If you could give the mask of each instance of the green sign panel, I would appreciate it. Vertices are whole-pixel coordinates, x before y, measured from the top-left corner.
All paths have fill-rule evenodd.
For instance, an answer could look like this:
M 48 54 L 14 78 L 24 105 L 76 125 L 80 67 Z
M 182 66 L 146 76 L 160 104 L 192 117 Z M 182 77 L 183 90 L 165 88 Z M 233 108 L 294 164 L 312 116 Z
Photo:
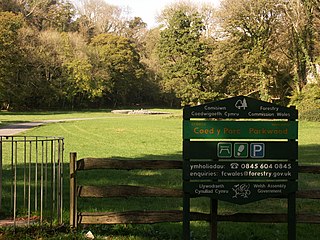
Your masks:
M 186 139 L 297 139 L 298 135 L 298 122 L 294 121 L 189 121 L 185 120 L 183 123 L 183 138 Z
M 275 197 L 290 193 L 297 191 L 298 186 L 297 182 L 282 182 L 278 181 L 274 182 L 244 182 L 184 182 L 183 188 L 185 192 L 189 194 L 194 197 L 205 196 L 210 197 L 216 199 L 238 204 L 245 204 L 253 202 L 267 198 Z
M 260 161 L 258 162 L 248 161 L 194 161 L 189 163 L 184 168 L 184 176 L 190 180 L 228 180 L 233 179 L 268 180 L 294 180 L 298 178 L 298 162 L 278 161 Z

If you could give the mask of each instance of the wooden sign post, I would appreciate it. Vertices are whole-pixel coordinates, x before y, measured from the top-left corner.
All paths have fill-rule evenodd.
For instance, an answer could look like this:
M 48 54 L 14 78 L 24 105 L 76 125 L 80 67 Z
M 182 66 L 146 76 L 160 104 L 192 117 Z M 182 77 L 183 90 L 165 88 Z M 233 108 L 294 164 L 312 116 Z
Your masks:
M 298 165 L 297 161 L 298 155 L 298 132 L 297 111 L 294 107 L 290 108 L 280 106 L 266 102 L 243 96 L 240 96 L 193 107 L 185 107 L 183 113 L 183 190 L 184 194 L 183 207 L 183 239 L 190 240 L 190 198 L 197 197 L 210 197 L 211 212 L 211 240 L 217 240 L 217 213 L 219 200 L 239 204 L 245 204 L 268 198 L 284 195 L 288 195 L 288 240 L 296 240 L 296 210 L 295 193 L 298 188 Z M 266 122 L 261 119 L 268 119 Z

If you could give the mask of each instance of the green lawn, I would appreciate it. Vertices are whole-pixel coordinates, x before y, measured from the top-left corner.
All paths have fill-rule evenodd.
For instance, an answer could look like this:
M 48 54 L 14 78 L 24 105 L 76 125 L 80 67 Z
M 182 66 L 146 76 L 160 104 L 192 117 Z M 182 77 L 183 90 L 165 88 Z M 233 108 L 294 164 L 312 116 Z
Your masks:
M 70 152 L 77 152 L 79 158 L 88 157 L 105 157 L 180 160 L 182 151 L 182 124 L 181 111 L 173 110 L 171 115 L 122 115 L 112 114 L 108 111 L 90 112 L 70 112 L 15 114 L 5 113 L 0 115 L 0 121 L 6 123 L 21 121 L 29 121 L 49 119 L 88 118 L 97 118 L 90 120 L 54 123 L 27 131 L 23 135 L 32 136 L 62 136 L 65 140 L 65 161 L 68 162 Z M 80 183 L 101 185 L 112 184 L 138 184 L 145 185 L 150 183 L 158 186 L 180 188 L 182 183 L 181 178 L 181 171 L 175 170 L 168 171 L 111 171 L 107 173 L 100 171 L 93 171 L 79 175 Z M 78 240 L 83 233 L 91 229 L 97 239 L 114 239 L 118 240 L 129 239 L 137 240 L 154 239 L 181 239 L 181 223 L 169 223 L 165 224 L 141 225 L 89 226 L 79 231 Z M 219 223 L 219 240 L 278 240 L 286 239 L 286 224 L 258 224 L 236 223 Z M 175 209 L 182 210 L 182 199 L 134 199 L 95 200 L 89 199 L 79 201 L 79 207 L 93 211 L 108 211 L 138 209 L 151 209 L 155 210 L 168 209 Z M 305 164 L 318 164 L 320 148 L 320 123 L 310 122 L 299 122 L 299 162 Z M 236 211 L 251 212 L 257 211 L 278 212 L 286 212 L 286 201 L 274 199 L 261 201 L 242 206 L 221 202 L 219 206 L 219 213 L 231 213 Z M 320 235 L 319 225 L 298 224 L 298 240 L 318 240 Z M 207 240 L 209 232 L 208 224 L 203 222 L 193 222 L 191 227 L 194 239 Z M 315 200 L 298 200 L 297 207 L 299 212 L 305 209 L 310 212 L 320 212 L 320 203 Z M 303 187 L 319 188 L 320 177 L 314 176 L 306 176 L 302 175 L 299 180 L 299 185 Z M 192 200 L 191 210 L 209 212 L 209 198 L 197 198 Z M 72 239 L 72 234 L 60 233 L 57 238 L 49 237 L 43 239 Z M 65 206 L 65 221 L 68 222 L 68 193 L 64 193 L 66 197 Z M 69 184 L 66 179 L 65 188 L 67 192 Z M 67 167 L 64 173 L 68 173 Z M 8 163 L 4 163 L 8 167 Z

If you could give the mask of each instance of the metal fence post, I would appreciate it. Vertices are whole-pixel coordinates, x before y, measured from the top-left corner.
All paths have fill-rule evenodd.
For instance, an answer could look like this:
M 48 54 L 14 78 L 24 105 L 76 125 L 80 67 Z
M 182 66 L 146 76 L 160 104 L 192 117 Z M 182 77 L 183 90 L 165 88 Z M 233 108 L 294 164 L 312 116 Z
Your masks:
M 70 153 L 70 227 L 72 228 L 76 228 L 77 226 L 77 212 L 76 193 L 76 165 L 77 155 L 75 152 L 71 152 L 73 153 Z

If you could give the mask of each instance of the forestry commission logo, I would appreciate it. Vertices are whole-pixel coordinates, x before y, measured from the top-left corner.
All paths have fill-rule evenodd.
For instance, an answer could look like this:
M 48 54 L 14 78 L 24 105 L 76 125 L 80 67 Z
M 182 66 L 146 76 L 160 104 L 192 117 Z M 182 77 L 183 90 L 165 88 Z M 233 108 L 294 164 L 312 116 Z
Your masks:
M 240 110 L 241 109 L 245 110 L 248 106 L 245 97 L 243 100 L 239 99 L 235 104 L 235 107 Z

